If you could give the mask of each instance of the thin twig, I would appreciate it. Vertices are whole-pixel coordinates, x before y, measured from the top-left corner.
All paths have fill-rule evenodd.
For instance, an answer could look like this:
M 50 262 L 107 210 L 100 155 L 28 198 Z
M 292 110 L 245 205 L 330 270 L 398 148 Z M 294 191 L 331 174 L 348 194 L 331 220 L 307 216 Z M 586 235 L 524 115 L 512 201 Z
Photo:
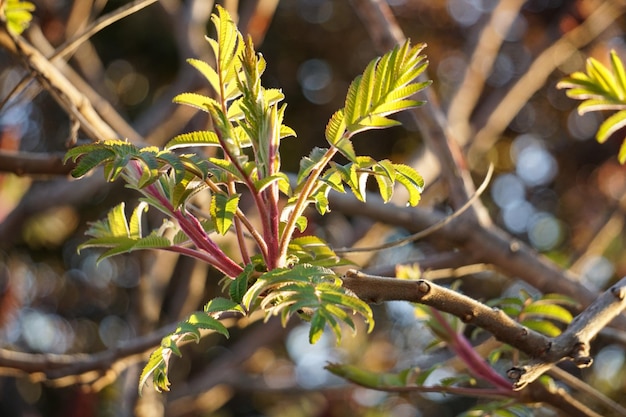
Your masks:
M 73 37 L 58 47 L 53 54 L 48 57 L 48 61 L 52 62 L 57 58 L 63 57 L 70 54 L 78 48 L 81 44 L 101 30 L 122 19 L 158 1 L 159 0 L 136 0 L 133 2 L 125 5 L 112 12 L 105 15 L 93 22 L 78 35 Z M 30 75 L 23 78 L 0 103 L 0 111 L 12 99 L 24 90 L 34 76 Z
M 493 145 L 520 110 L 543 85 L 550 74 L 580 48 L 586 45 L 598 36 L 624 13 L 626 9 L 623 2 L 608 1 L 599 3 L 597 8 L 593 12 L 583 23 L 563 36 L 539 55 L 524 74 L 490 113 L 489 117 L 485 125 L 477 132 L 469 151 L 468 160 L 473 160 L 474 155 L 480 156 Z

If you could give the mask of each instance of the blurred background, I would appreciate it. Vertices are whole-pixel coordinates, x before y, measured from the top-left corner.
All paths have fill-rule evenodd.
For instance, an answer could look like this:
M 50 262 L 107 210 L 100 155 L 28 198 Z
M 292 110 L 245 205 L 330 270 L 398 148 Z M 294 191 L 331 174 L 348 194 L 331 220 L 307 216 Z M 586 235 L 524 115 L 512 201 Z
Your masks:
M 603 145 L 593 139 L 602 117 L 598 114 L 578 115 L 575 102 L 554 86 L 563 77 L 582 68 L 588 55 L 606 63 L 611 48 L 626 59 L 624 3 L 616 1 L 572 0 L 387 0 L 407 38 L 426 43 L 432 91 L 447 118 L 452 135 L 462 146 L 477 183 L 483 178 L 490 161 L 497 170 L 488 192 L 482 198 L 496 224 L 581 277 L 586 286 L 601 291 L 626 273 L 623 251 L 626 174 L 616 157 L 623 131 Z M 121 360 L 103 359 L 102 366 L 76 380 L 61 375 L 51 385 L 5 371 L 0 379 L 0 416 L 212 416 L 221 417 L 390 416 L 401 417 L 454 416 L 476 404 L 477 400 L 452 396 L 384 393 L 348 385 L 322 368 L 329 362 L 353 363 L 375 371 L 389 371 L 446 359 L 445 353 L 424 350 L 433 340 L 408 304 L 398 302 L 375 306 L 376 331 L 345 338 L 338 347 L 331 336 L 312 346 L 308 344 L 308 326 L 294 321 L 284 330 L 275 322 L 233 325 L 231 340 L 213 336 L 184 348 L 184 356 L 171 364 L 172 392 L 160 395 L 147 388 L 138 398 L 135 385 L 147 355 Z M 0 165 L 0 349 L 59 355 L 113 351 L 183 318 L 220 292 L 219 275 L 205 265 L 172 254 L 144 253 L 112 257 L 95 266 L 99 251 L 75 249 L 83 241 L 87 223 L 104 217 L 109 208 L 123 200 L 131 207 L 138 195 L 118 184 L 105 184 L 100 177 L 71 181 L 63 167 L 32 175 Z M 116 22 L 94 35 L 70 56 L 63 71 L 121 136 L 160 146 L 176 134 L 206 126 L 205 116 L 170 103 L 179 92 L 207 89 L 185 58 L 212 59 L 204 37 L 214 2 L 207 0 L 162 0 Z M 315 146 L 325 146 L 324 129 L 332 113 L 343 106 L 348 85 L 378 53 L 356 11 L 359 2 L 322 0 L 223 2 L 253 39 L 268 63 L 263 85 L 283 89 L 288 104 L 285 121 L 299 136 L 282 142 L 282 164 L 288 171 L 297 172 L 299 160 Z M 11 92 L 28 73 L 17 56 L 3 48 L 0 52 L 0 151 L 58 160 L 73 142 L 86 143 L 88 138 L 35 80 L 15 96 Z M 447 209 L 447 195 L 417 127 L 401 117 L 404 127 L 364 134 L 355 140 L 357 153 L 413 165 L 428 181 L 421 208 Z M 94 20 L 127 4 L 120 0 L 39 0 L 27 39 L 47 55 Z M 366 270 L 393 275 L 397 264 L 419 264 L 423 270 L 460 267 L 453 244 L 425 241 L 396 250 L 355 258 Z M 311 212 L 309 232 L 318 234 L 337 247 L 401 236 L 407 232 L 333 211 L 322 219 Z M 624 346 L 598 339 L 594 366 L 579 376 L 610 397 L 625 402 Z M 463 291 L 489 300 L 516 282 L 487 267 L 463 278 Z M 430 376 L 434 382 L 456 371 L 445 367 Z M 534 415 L 554 415 L 539 408 Z

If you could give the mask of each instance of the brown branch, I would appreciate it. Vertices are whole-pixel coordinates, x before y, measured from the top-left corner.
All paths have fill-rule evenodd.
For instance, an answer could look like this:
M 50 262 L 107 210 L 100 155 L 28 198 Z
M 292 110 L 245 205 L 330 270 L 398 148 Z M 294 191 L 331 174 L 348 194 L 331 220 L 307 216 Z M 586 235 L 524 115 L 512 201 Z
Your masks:
M 465 323 L 472 324 L 490 332 L 500 341 L 515 347 L 533 357 L 543 357 L 548 350 L 551 342 L 549 338 L 518 323 L 499 309 L 490 307 L 464 295 L 426 280 L 404 280 L 370 275 L 354 270 L 348 270 L 343 280 L 343 285 L 365 301 L 378 303 L 383 301 L 400 300 L 428 305 L 438 310 L 449 313 L 459 318 Z
M 521 279 L 544 293 L 562 293 L 579 301 L 584 307 L 592 303 L 597 295 L 582 285 L 576 275 L 563 270 L 547 258 L 539 254 L 523 242 L 517 240 L 496 226 L 484 227 L 464 217 L 460 217 L 450 224 L 434 233 L 433 238 L 443 240 L 449 244 L 459 247 L 477 262 L 492 263 L 509 276 Z M 367 196 L 367 204 L 363 204 L 351 196 L 331 192 L 330 199 L 331 207 L 346 214 L 365 216 L 390 225 L 400 226 L 411 232 L 417 232 L 441 221 L 446 216 L 437 210 L 431 212 L 421 209 L 407 208 L 385 204 L 374 194 Z M 620 319 L 619 325 L 626 329 L 626 319 Z
M 104 121 L 94 109 L 90 101 L 62 74 L 60 70 L 50 63 L 46 57 L 23 38 L 18 36 L 12 38 L 16 49 L 29 69 L 46 88 L 65 111 L 79 121 L 83 130 L 90 137 L 94 140 L 103 140 L 118 137 L 117 133 Z
M 536 381 L 529 385 L 529 389 L 522 393 L 530 397 L 531 402 L 543 402 L 551 406 L 561 412 L 560 415 L 571 417 L 604 417 L 597 413 L 584 404 L 579 401 L 562 387 L 548 386 L 538 381 Z
M 586 45 L 596 38 L 622 15 L 626 11 L 623 0 L 600 2 L 592 14 L 580 25 L 563 36 L 548 48 L 543 51 L 533 62 L 529 68 L 491 112 L 485 125 L 477 132 L 469 152 L 468 159 L 473 160 L 473 155 L 481 155 L 493 145 L 520 110 L 545 83 L 550 74 L 580 48 Z
M 426 280 L 409 281 L 369 275 L 355 270 L 348 270 L 344 278 L 344 286 L 355 293 L 358 297 L 368 302 L 377 302 L 396 300 L 402 300 L 427 305 L 460 318 L 463 322 L 477 326 L 493 334 L 496 339 L 508 344 L 530 356 L 531 360 L 525 365 L 513 367 L 507 373 L 509 377 L 514 380 L 514 388 L 518 390 L 525 387 L 562 360 L 572 360 L 579 368 L 591 366 L 592 359 L 589 355 L 591 340 L 612 320 L 626 308 L 626 277 L 600 296 L 589 307 L 576 317 L 562 334 L 554 338 L 550 338 L 521 325 L 497 308 L 492 308 L 469 297 Z
M 520 389 L 536 379 L 557 363 L 564 359 L 572 360 L 577 367 L 582 368 L 590 366 L 593 360 L 590 356 L 590 341 L 612 320 L 626 308 L 626 278 L 624 278 L 602 294 L 584 311 L 576 317 L 562 334 L 552 340 L 549 351 L 541 358 L 533 356 L 530 362 L 524 365 L 512 368 L 508 373 L 509 377 L 514 380 L 515 389 Z
M 492 12 L 489 21 L 483 29 L 469 63 L 464 74 L 463 79 L 449 105 L 448 116 L 449 129 L 461 145 L 465 144 L 470 136 L 471 132 L 470 122 L 472 113 L 484 89 L 485 82 L 493 68 L 505 35 L 518 17 L 520 10 L 526 0 L 504 0 L 499 2 Z
M 52 386 L 59 387 L 75 384 L 90 384 L 112 371 L 118 374 L 127 367 L 133 364 L 146 359 L 148 351 L 158 345 L 163 337 L 175 330 L 176 325 L 168 325 L 144 336 L 136 338 L 116 348 L 93 354 L 36 354 L 0 349 L 0 375 L 29 375 L 33 381 L 40 381 Z
M 5 172 L 11 172 L 20 175 L 67 175 L 73 168 L 75 164 L 69 163 L 66 166 L 63 162 L 63 154 L 48 154 L 25 152 L 11 152 L 0 150 L 0 171 Z

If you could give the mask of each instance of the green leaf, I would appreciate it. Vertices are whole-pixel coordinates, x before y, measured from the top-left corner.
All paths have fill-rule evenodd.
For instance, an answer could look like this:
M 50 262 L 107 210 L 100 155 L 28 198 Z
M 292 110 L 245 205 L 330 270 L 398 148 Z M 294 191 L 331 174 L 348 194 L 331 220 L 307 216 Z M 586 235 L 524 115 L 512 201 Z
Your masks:
M 208 112 L 211 106 L 219 107 L 219 103 L 214 99 L 210 97 L 196 93 L 182 93 L 174 97 L 173 102 L 178 104 L 182 104 L 196 108 L 203 111 Z
M 256 191 L 260 193 L 273 183 L 278 183 L 280 191 L 287 195 L 291 194 L 291 189 L 289 179 L 286 174 L 282 172 L 277 173 L 257 181 L 254 184 Z
M 547 318 L 565 323 L 570 323 L 573 318 L 571 313 L 560 305 L 554 304 L 532 303 L 523 309 L 524 316 L 534 316 L 538 317 Z
M 210 38 L 206 38 L 214 53 L 217 65 L 216 71 L 218 78 L 219 87 L 217 94 L 220 100 L 228 101 L 238 97 L 241 93 L 238 87 L 239 75 L 241 68 L 239 57 L 243 51 L 244 43 L 235 23 L 227 11 L 222 6 L 217 6 L 217 13 L 212 14 L 211 19 L 216 31 L 216 41 Z
M 193 312 L 183 324 L 188 324 L 197 329 L 203 329 L 212 330 L 228 338 L 229 337 L 229 333 L 225 326 L 221 322 L 210 315 L 204 312 Z
M 615 97 L 619 97 L 619 94 L 617 90 L 617 86 L 614 78 L 610 71 L 600 62 L 593 58 L 588 58 L 586 68 L 587 72 L 591 78 L 595 80 L 602 89 L 607 92 L 610 96 Z
M 227 233 L 231 226 L 238 206 L 240 195 L 236 195 L 228 196 L 224 194 L 217 193 L 212 195 L 212 201 L 210 210 L 211 216 L 215 224 L 217 232 L 224 236 Z
M 379 162 L 373 166 L 373 170 L 375 174 L 374 177 L 376 179 L 379 189 L 381 197 L 385 203 L 389 202 L 393 195 L 394 190 L 393 188 L 396 178 L 395 169 L 392 163 L 388 160 L 384 160 Z
M 146 384 L 149 377 L 153 375 L 153 381 L 155 388 L 158 392 L 165 391 L 169 391 L 170 382 L 167 377 L 167 363 L 169 359 L 170 351 L 163 348 L 162 346 L 153 351 L 147 363 L 144 367 L 140 376 L 138 388 L 140 395 L 144 385 Z
M 422 104 L 421 102 L 406 99 L 431 84 L 427 82 L 414 83 L 419 75 L 426 69 L 426 62 L 424 57 L 419 54 L 423 48 L 422 44 L 412 47 L 408 41 L 402 45 L 395 48 L 379 59 L 372 60 L 362 75 L 354 80 L 349 88 L 344 109 L 346 129 L 352 134 L 374 128 L 383 128 L 400 124 L 384 117 Z
M 229 295 L 232 301 L 236 303 L 242 303 L 244 295 L 248 289 L 248 285 L 250 280 L 255 272 L 254 264 L 251 263 L 246 265 L 244 269 L 234 280 L 230 282 L 229 291 Z
M 192 58 L 187 60 L 187 62 L 199 71 L 207 80 L 209 82 L 215 93 L 220 94 L 220 82 L 219 77 L 217 73 L 214 68 L 207 63 L 201 60 Z
M 217 297 L 208 302 L 204 307 L 204 312 L 210 314 L 214 313 L 231 312 L 236 312 L 243 313 L 243 310 L 239 303 L 221 297 Z
M 603 143 L 614 133 L 626 126 L 626 110 L 624 110 L 616 113 L 606 119 L 600 126 L 596 134 L 596 138 L 599 143 Z
M 262 274 L 248 290 L 243 298 L 243 304 L 249 310 L 258 304 L 266 313 L 266 319 L 272 315 L 281 315 L 284 324 L 291 315 L 296 314 L 303 309 L 312 310 L 310 337 L 311 342 L 318 340 L 327 324 L 339 339 L 341 335 L 341 328 L 338 322 L 343 321 L 351 327 L 355 326 L 352 320 L 344 310 L 352 311 L 364 317 L 368 321 L 370 332 L 373 327 L 373 318 L 371 309 L 366 303 L 349 293 L 341 285 L 341 279 L 331 270 L 318 266 L 307 264 L 299 263 L 290 268 L 279 268 Z
M 184 133 L 176 136 L 165 145 L 164 149 L 170 150 L 189 147 L 206 146 L 220 146 L 219 140 L 217 134 L 211 131 L 196 131 L 192 132 Z
M 415 207 L 419 202 L 421 198 L 421 192 L 423 191 L 424 183 L 423 178 L 412 168 L 403 164 L 393 164 L 396 174 L 395 179 L 405 187 L 409 194 L 408 204 Z
M 316 236 L 304 236 L 293 239 L 288 246 L 288 254 L 297 257 L 300 263 L 305 263 L 318 266 L 329 267 L 350 264 L 349 262 L 340 258 L 330 247 L 327 242 Z
M 126 203 L 122 202 L 110 210 L 107 215 L 108 228 L 111 236 L 115 236 L 130 237 L 130 232 L 128 224 L 126 220 L 124 209 L 125 209 L 125 204 Z
M 619 97 L 622 101 L 626 98 L 626 72 L 624 66 L 622 62 L 619 58 L 615 50 L 611 50 L 610 54 L 610 58 L 611 64 L 617 87 L 619 93 Z
M 19 35 L 28 28 L 32 19 L 32 13 L 35 9 L 35 5 L 32 3 L 27 1 L 13 0 L 5 0 L 4 4 L 0 10 L 0 12 L 4 17 L 6 21 L 8 30 L 14 34 Z
M 80 158 L 78 163 L 71 173 L 74 178 L 79 178 L 83 176 L 96 167 L 102 164 L 111 160 L 115 157 L 115 153 L 109 149 L 104 148 L 94 150 Z M 74 148 L 75 151 L 78 148 Z
M 523 320 L 519 323 L 527 327 L 532 330 L 536 331 L 550 337 L 555 337 L 561 334 L 561 329 L 557 327 L 554 323 L 544 320 L 526 319 L 528 320 Z
M 316 147 L 314 147 L 309 156 L 303 157 L 300 162 L 300 167 L 297 178 L 297 184 L 299 185 L 303 183 L 309 175 L 314 168 L 318 165 L 326 153 L 327 149 Z

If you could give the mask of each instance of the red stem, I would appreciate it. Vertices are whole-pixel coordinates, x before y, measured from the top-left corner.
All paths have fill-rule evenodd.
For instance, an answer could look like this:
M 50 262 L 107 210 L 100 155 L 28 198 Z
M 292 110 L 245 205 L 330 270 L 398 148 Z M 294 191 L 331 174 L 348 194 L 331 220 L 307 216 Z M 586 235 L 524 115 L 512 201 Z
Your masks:
M 512 392 L 512 384 L 492 369 L 485 361 L 482 357 L 478 355 L 469 342 L 463 335 L 455 331 L 439 311 L 431 307 L 433 317 L 446 331 L 450 337 L 449 346 L 461 359 L 467 366 L 469 370 L 477 376 L 490 382 L 500 390 L 507 392 Z

